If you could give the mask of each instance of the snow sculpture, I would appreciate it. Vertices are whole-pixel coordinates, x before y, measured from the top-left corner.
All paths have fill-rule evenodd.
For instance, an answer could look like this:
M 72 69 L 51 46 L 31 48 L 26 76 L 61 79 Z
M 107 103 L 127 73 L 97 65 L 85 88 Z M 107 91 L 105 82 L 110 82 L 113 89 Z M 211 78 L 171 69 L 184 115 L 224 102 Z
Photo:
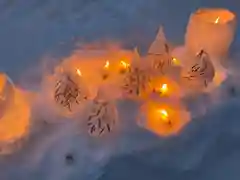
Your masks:
M 56 78 L 58 79 L 55 86 L 54 96 L 55 102 L 66 110 L 69 112 L 67 113 L 73 113 L 78 107 L 81 103 L 88 99 L 89 93 L 85 83 L 83 82 L 82 77 L 81 71 L 78 69 L 74 72 L 63 72 Z
M 158 73 L 162 74 L 166 74 L 171 68 L 171 67 L 175 65 L 175 61 L 173 59 L 170 54 L 170 48 L 166 39 L 163 29 L 163 27 L 160 27 L 157 35 L 155 40 L 151 45 L 148 52 L 148 57 L 150 60 L 152 64 L 153 69 L 157 71 Z
M 12 104 L 14 100 L 14 85 L 10 78 L 6 75 L 7 74 L 2 73 L 0 75 L 0 118 L 2 117 L 7 109 L 8 107 L 9 109 L 10 104 Z
M 199 89 L 206 88 L 210 82 L 212 82 L 213 79 L 215 74 L 214 66 L 213 65 L 208 54 L 203 50 L 201 50 L 196 56 L 196 58 L 193 64 L 191 62 L 190 67 L 183 68 L 182 71 L 181 75 L 184 83 L 188 86 L 189 86 L 195 89 Z
M 190 120 L 190 115 L 188 111 L 186 109 L 181 102 L 175 100 L 173 101 L 168 100 L 166 101 L 155 98 L 154 99 L 150 99 L 147 101 L 141 106 L 140 111 L 138 115 L 137 124 L 141 127 L 148 129 L 148 130 L 161 136 L 166 136 L 178 134 L 181 130 Z
M 189 53 L 194 54 L 200 50 L 198 49 L 204 48 L 209 54 L 212 59 L 220 60 L 225 58 L 228 54 L 228 50 L 234 38 L 236 27 L 237 22 L 236 15 L 232 12 L 226 9 L 222 8 L 201 8 L 192 13 L 189 19 L 185 36 L 185 42 L 186 48 Z
M 108 97 L 106 90 L 100 88 L 97 96 L 91 103 L 89 107 L 88 116 L 87 121 L 88 131 L 91 136 L 101 136 L 105 134 L 110 133 L 116 126 L 117 121 L 118 117 L 117 109 L 114 104 Z
M 129 67 L 123 79 L 122 89 L 123 93 L 123 96 L 132 98 L 141 97 L 147 92 L 150 90 L 151 84 L 151 76 L 147 70 L 139 59 L 139 53 L 138 55 L 136 48 L 135 50 L 135 57 L 133 60 L 133 61 Z
M 23 141 L 27 139 L 29 131 L 30 121 L 30 108 L 28 100 L 24 92 L 16 88 L 13 83 L 7 75 L 3 73 L 0 73 L 0 108 L 1 113 L 0 120 L 0 154 L 9 154 L 21 148 Z

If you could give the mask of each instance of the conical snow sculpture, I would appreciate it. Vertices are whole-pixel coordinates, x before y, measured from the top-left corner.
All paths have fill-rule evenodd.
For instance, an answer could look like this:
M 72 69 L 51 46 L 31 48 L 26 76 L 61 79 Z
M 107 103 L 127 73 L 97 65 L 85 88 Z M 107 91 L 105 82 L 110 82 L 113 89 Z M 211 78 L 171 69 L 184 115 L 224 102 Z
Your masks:
M 129 70 L 125 75 L 122 86 L 123 97 L 134 99 L 137 98 L 143 98 L 150 89 L 151 76 L 148 71 L 148 69 L 144 66 L 144 62 L 142 61 L 141 60 L 136 47 L 134 50 L 134 52 L 135 54 L 131 64 Z
M 158 31 L 157 35 L 154 41 L 151 45 L 148 51 L 148 54 L 159 55 L 164 53 L 168 53 L 169 52 L 169 48 L 167 44 L 167 39 L 166 39 L 163 27 L 161 26 Z
M 215 70 L 208 53 L 203 50 L 201 50 L 196 56 L 194 62 L 189 65 L 191 66 L 182 69 L 181 78 L 182 76 L 183 83 L 185 83 L 185 85 L 189 86 L 194 89 L 200 90 L 207 87 L 210 82 L 212 82 L 213 79 L 215 74 Z
M 170 48 L 166 39 L 163 29 L 163 27 L 160 27 L 155 40 L 154 41 L 151 45 L 148 51 L 148 56 L 152 64 L 153 69 L 154 69 L 159 73 L 165 75 L 169 70 L 174 64 L 174 62 L 170 54 Z
M 88 115 L 87 117 L 87 121 L 88 131 L 91 136 L 101 136 L 109 133 L 113 131 L 116 126 L 118 120 L 118 116 L 117 109 L 111 98 L 108 94 L 108 91 L 110 91 L 110 89 L 102 87 L 100 87 L 98 91 L 97 97 L 92 101 L 88 107 L 87 113 Z
M 134 59 L 132 60 L 137 61 L 141 59 L 139 58 L 141 58 L 137 47 L 135 47 L 134 50 Z

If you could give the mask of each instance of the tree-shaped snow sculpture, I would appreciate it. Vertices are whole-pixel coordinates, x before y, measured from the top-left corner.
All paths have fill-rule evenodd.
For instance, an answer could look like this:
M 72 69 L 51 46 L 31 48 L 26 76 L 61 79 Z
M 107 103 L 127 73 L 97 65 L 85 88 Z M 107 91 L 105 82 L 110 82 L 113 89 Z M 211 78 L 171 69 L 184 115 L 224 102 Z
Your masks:
M 151 76 L 143 62 L 143 61 L 140 60 L 140 57 L 136 48 L 135 47 L 134 53 L 135 51 L 135 56 L 127 72 L 124 77 L 122 87 L 123 92 L 123 96 L 133 98 L 140 97 L 146 93 L 150 89 L 151 77 Z
M 160 27 L 156 37 L 154 41 L 151 45 L 148 51 L 148 56 L 152 64 L 153 69 L 162 74 L 166 74 L 172 66 L 176 65 L 175 64 L 172 57 L 171 56 L 170 48 L 165 36 L 164 32 L 163 27 Z
M 70 113 L 72 113 L 74 110 L 79 104 L 87 99 L 89 95 L 88 88 L 87 90 L 86 84 L 83 83 L 82 79 L 82 75 L 79 69 L 77 69 L 76 72 L 64 72 L 59 76 L 55 86 L 54 97 L 56 103 L 65 109 Z
M 88 114 L 87 121 L 88 131 L 91 136 L 101 136 L 105 134 L 109 133 L 113 130 L 116 125 L 118 118 L 118 116 L 117 109 L 112 101 L 108 98 L 107 97 L 107 89 L 99 89 L 97 97 L 92 101 L 89 107 L 90 107 Z
M 206 88 L 210 82 L 212 82 L 213 79 L 215 74 L 215 70 L 208 53 L 203 50 L 200 50 L 200 52 L 198 52 L 196 56 L 196 60 L 192 63 L 194 64 L 190 64 L 190 67 L 184 68 L 182 70 L 182 77 L 185 83 L 191 86 L 191 87 L 194 86 L 197 88 Z

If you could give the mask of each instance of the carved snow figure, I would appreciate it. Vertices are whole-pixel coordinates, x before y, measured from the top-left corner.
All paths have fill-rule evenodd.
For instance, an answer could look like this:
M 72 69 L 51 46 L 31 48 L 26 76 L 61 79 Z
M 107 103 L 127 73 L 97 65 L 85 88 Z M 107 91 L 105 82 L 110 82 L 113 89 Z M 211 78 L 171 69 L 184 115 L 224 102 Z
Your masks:
M 189 65 L 191 66 L 182 69 L 181 78 L 182 76 L 183 83 L 184 83 L 192 88 L 200 90 L 204 88 L 207 88 L 209 83 L 212 82 L 213 79 L 215 74 L 215 70 L 213 64 L 210 59 L 209 55 L 203 50 L 201 50 L 198 54 L 197 52 L 196 58 L 194 62 Z
M 163 75 L 169 72 L 171 69 L 175 64 L 175 63 L 172 57 L 171 56 L 170 48 L 165 36 L 163 29 L 163 27 L 160 27 L 157 35 L 155 40 L 154 41 L 151 45 L 148 51 L 148 57 L 152 64 L 152 68 L 158 73 L 162 74 Z
M 144 65 L 143 61 L 140 61 L 140 57 L 138 53 L 136 47 L 135 49 L 135 56 L 130 66 L 123 79 L 123 83 L 121 89 L 122 87 L 123 96 L 129 98 L 139 98 L 145 95 L 150 89 L 151 76 L 147 69 Z
M 77 69 L 75 73 L 69 72 L 64 72 L 58 77 L 58 81 L 56 82 L 54 94 L 54 98 L 57 104 L 64 108 L 64 109 L 68 111 L 68 113 L 73 113 L 74 111 L 80 103 L 85 101 L 86 100 L 87 100 L 89 94 L 86 86 L 82 81 L 81 73 L 80 70 Z
M 88 131 L 91 136 L 101 136 L 106 134 L 112 132 L 116 125 L 118 118 L 117 108 L 111 99 L 109 99 L 107 94 L 106 89 L 101 89 L 100 87 L 97 97 L 90 103 L 87 120 Z

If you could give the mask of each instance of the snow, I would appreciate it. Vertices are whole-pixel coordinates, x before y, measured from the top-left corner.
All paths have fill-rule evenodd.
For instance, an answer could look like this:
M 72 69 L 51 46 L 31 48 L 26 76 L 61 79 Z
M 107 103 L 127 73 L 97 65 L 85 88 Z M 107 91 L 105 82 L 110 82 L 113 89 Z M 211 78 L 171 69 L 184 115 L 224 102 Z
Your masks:
M 79 124 L 67 119 L 61 119 L 59 124 L 39 124 L 37 129 L 20 151 L 7 156 L 0 156 L 0 180 L 75 180 L 84 179 L 115 180 L 142 179 L 157 180 L 162 179 L 166 180 L 189 179 L 206 180 L 210 179 L 229 180 L 239 179 L 240 152 L 239 139 L 240 141 L 239 120 L 240 104 L 239 97 L 229 97 L 229 85 L 235 84 L 236 92 L 240 92 L 236 67 L 232 70 L 233 66 L 230 62 L 231 77 L 220 87 L 210 94 L 205 94 L 197 99 L 186 99 L 192 109 L 195 116 L 179 135 L 167 138 L 159 137 L 144 129 L 138 127 L 135 123 L 135 117 L 137 113 L 138 104 L 131 102 L 117 102 L 122 126 L 115 132 L 114 137 L 100 140 L 87 137 Z M 167 38 L 175 44 L 183 43 L 185 28 L 190 13 L 199 7 L 205 6 L 212 7 L 216 6 L 229 8 L 240 15 L 240 2 L 233 0 L 198 0 L 194 1 L 188 0 L 147 0 L 104 0 L 100 1 L 94 0 L 70 0 L 66 1 L 54 0 L 1 0 L 0 5 L 0 58 L 0 70 L 5 72 L 21 87 L 37 90 L 42 79 L 41 75 L 53 67 L 56 63 L 69 56 L 83 43 L 94 43 L 100 41 L 106 43 L 114 41 L 127 48 L 140 47 L 141 55 L 145 52 L 154 38 L 160 24 L 163 25 Z M 240 44 L 240 33 L 238 28 L 236 39 L 233 45 L 232 54 L 235 61 L 240 54 L 236 52 Z M 73 165 L 66 165 L 64 157 L 69 153 L 73 154 L 74 160 Z M 59 119 L 39 106 L 38 113 L 43 113 L 45 117 Z

